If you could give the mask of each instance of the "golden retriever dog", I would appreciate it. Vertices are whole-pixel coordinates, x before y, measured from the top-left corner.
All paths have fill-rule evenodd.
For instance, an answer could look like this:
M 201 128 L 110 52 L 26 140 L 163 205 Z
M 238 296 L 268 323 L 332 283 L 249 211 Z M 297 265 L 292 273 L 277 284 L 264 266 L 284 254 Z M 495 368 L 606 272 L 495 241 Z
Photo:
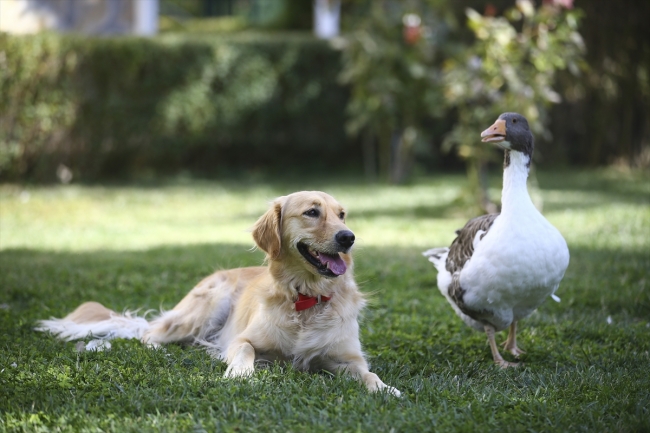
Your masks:
M 345 224 L 346 211 L 334 198 L 324 192 L 304 191 L 276 198 L 269 209 L 254 225 L 252 235 L 257 246 L 266 253 L 266 266 L 241 268 L 218 271 L 204 279 L 195 287 L 171 310 L 150 321 L 129 312 L 120 315 L 96 302 L 86 302 L 65 318 L 40 321 L 37 330 L 48 331 L 65 340 L 81 339 L 91 335 L 97 338 L 139 338 L 144 343 L 156 346 L 173 342 L 197 343 L 206 346 L 212 354 L 227 362 L 226 377 L 242 377 L 253 374 L 255 362 L 286 361 L 301 370 L 316 372 L 322 370 L 334 372 L 345 371 L 365 384 L 369 391 L 383 391 L 399 396 L 398 390 L 385 384 L 376 374 L 370 372 L 360 344 L 358 316 L 366 303 L 354 280 L 351 250 L 356 237 Z

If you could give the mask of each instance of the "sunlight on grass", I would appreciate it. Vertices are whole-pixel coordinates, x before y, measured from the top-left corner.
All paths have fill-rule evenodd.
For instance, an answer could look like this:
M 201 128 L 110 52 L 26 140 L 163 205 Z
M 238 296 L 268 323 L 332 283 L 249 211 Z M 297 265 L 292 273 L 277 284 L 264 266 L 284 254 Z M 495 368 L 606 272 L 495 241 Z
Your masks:
M 216 183 L 211 185 L 174 186 L 159 188 L 140 188 L 136 187 L 110 188 L 67 186 L 27 189 L 3 188 L 1 197 L 3 211 L 0 219 L 3 235 L 0 241 L 0 248 L 18 247 L 75 251 L 102 249 L 142 249 L 156 246 L 219 242 L 250 244 L 251 240 L 247 230 L 264 211 L 268 200 L 277 194 L 263 187 L 255 187 L 244 192 L 225 188 Z
M 424 179 L 407 186 L 370 185 L 362 183 L 309 185 L 271 185 L 257 184 L 241 186 L 225 182 L 200 182 L 153 187 L 94 187 L 74 186 L 32 187 L 0 186 L 0 249 L 25 248 L 66 251 L 113 250 L 135 250 L 167 245 L 180 245 L 214 243 L 252 244 L 249 229 L 274 197 L 302 189 L 320 189 L 331 193 L 349 208 L 348 224 L 357 234 L 359 246 L 413 246 L 421 248 L 448 244 L 454 237 L 454 231 L 462 226 L 468 217 L 458 210 L 454 203 L 464 184 L 464 179 L 458 175 Z M 605 173 L 597 177 L 598 182 L 610 187 L 611 193 L 589 190 L 589 185 L 580 185 L 580 177 L 565 175 L 542 175 L 540 180 L 545 214 L 563 233 L 570 245 L 641 249 L 650 247 L 650 206 L 645 184 L 632 177 L 620 177 L 609 181 Z M 572 181 L 585 189 L 576 189 Z M 545 182 L 551 184 L 551 189 L 545 189 Z M 498 188 L 492 194 L 498 198 Z
M 246 188 L 239 188 L 215 183 L 209 185 L 169 186 L 156 189 L 131 187 L 125 188 L 105 188 L 70 186 L 24 189 L 5 187 L 1 190 L 3 212 L 0 218 L 0 225 L 5 233 L 0 240 L 0 248 L 5 249 L 18 247 L 75 251 L 102 249 L 141 249 L 164 245 L 176 245 L 202 243 L 236 243 L 250 246 L 252 241 L 249 230 L 274 197 L 296 191 L 299 187 L 272 188 L 256 185 Z M 360 245 L 424 245 L 421 233 L 430 232 L 432 239 L 446 242 L 453 238 L 453 231 L 462 221 L 455 221 L 450 225 L 449 221 L 426 216 L 429 208 L 449 206 L 458 193 L 459 186 L 430 182 L 407 187 L 373 186 L 337 186 L 321 185 L 320 189 L 330 192 L 349 208 L 348 224 L 357 232 Z

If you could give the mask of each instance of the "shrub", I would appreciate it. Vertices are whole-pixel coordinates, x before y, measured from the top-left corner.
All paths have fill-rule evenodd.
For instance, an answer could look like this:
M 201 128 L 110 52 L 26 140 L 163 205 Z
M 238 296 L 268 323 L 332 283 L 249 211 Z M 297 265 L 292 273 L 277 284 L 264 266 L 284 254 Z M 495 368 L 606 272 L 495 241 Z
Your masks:
M 347 130 L 353 136 L 360 136 L 364 143 L 364 165 L 368 174 L 375 174 L 394 183 L 406 182 L 413 168 L 416 156 L 425 156 L 427 149 L 431 147 L 431 117 L 442 115 L 444 108 L 439 62 L 441 45 L 445 42 L 446 26 L 439 13 L 438 1 L 430 0 L 411 0 L 407 1 L 357 1 L 358 16 L 354 30 L 348 33 L 343 43 L 343 68 L 340 80 L 351 87 L 351 98 L 347 108 L 348 113 Z
M 475 42 L 455 58 L 447 60 L 444 70 L 445 96 L 449 106 L 458 112 L 458 121 L 443 143 L 443 149 L 456 148 L 460 157 L 466 160 L 468 175 L 478 206 L 489 212 L 495 212 L 497 208 L 487 195 L 487 185 L 486 162 L 497 156 L 502 159 L 502 151 L 495 152 L 494 146 L 487 146 L 478 139 L 478 132 L 491 125 L 501 112 L 515 111 L 524 114 L 528 119 L 535 134 L 543 140 L 552 138 L 547 129 L 550 105 L 561 101 L 561 97 L 554 89 L 557 72 L 568 69 L 577 75 L 584 66 L 583 56 L 584 44 L 577 28 L 581 12 L 577 10 L 564 10 L 561 6 L 549 3 L 536 8 L 530 0 L 518 0 L 515 6 L 505 11 L 505 16 L 484 16 L 471 9 L 467 9 L 468 25 L 476 37 Z
M 347 91 L 335 81 L 340 68 L 340 54 L 325 43 L 304 35 L 246 33 L 220 36 L 167 35 L 154 39 L 132 38 L 94 38 L 48 34 L 25 36 L 0 35 L 0 168 L 0 179 L 18 179 L 51 180 L 59 164 L 69 167 L 77 178 L 88 180 L 174 172 L 186 168 L 206 174 L 216 174 L 235 169 L 252 170 L 271 167 L 309 170 L 321 165 L 336 163 L 340 168 L 339 154 L 347 154 L 345 165 L 360 160 L 356 147 L 346 137 L 343 129 Z

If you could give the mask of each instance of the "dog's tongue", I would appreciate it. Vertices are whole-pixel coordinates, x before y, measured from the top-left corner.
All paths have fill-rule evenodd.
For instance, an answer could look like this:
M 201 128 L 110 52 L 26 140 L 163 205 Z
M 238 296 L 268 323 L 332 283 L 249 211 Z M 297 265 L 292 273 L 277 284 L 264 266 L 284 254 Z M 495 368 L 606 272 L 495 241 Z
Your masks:
M 319 255 L 319 259 L 322 263 L 327 265 L 330 271 L 336 275 L 341 275 L 345 273 L 347 269 L 345 262 L 341 258 L 339 254 L 331 255 L 320 252 Z

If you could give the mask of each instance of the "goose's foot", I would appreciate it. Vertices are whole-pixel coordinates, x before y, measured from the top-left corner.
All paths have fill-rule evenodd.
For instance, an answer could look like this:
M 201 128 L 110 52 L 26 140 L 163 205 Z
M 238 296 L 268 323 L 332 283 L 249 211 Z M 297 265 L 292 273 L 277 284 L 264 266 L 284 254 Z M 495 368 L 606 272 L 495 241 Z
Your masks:
M 517 323 L 515 320 L 511 325 L 509 331 L 507 339 L 503 345 L 505 350 L 509 352 L 516 357 L 519 358 L 519 356 L 526 353 L 524 350 L 520 349 L 517 345 L 516 337 L 517 329 Z
M 523 363 L 518 363 L 506 361 L 503 359 L 499 359 L 501 360 L 496 360 L 494 361 L 496 365 L 497 365 L 503 369 L 510 368 L 515 368 L 523 365 Z
M 484 325 L 484 327 L 488 340 L 493 357 L 494 363 L 503 368 L 517 367 L 522 364 L 519 363 L 514 363 L 504 360 L 499 351 L 495 339 L 495 328 L 490 325 Z
M 503 343 L 504 350 L 505 350 L 509 352 L 513 355 L 518 358 L 522 355 L 526 353 L 526 352 L 518 347 L 517 347 L 516 343 L 512 344 L 508 341 L 507 341 Z

